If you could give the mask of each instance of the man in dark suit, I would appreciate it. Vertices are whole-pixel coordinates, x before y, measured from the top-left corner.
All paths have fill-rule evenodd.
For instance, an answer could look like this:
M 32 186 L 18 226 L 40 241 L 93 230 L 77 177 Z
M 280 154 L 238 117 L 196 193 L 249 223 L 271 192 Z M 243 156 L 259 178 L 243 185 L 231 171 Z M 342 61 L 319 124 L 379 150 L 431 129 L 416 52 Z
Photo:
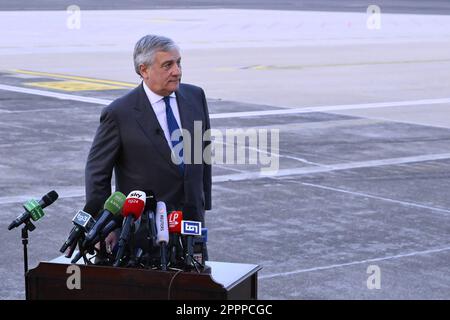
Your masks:
M 207 104 L 204 92 L 200 87 L 181 83 L 181 60 L 179 48 L 170 38 L 152 35 L 146 35 L 137 42 L 134 51 L 134 62 L 135 70 L 143 79 L 141 84 L 124 96 L 119 98 L 103 109 L 98 128 L 87 161 L 85 173 L 86 193 L 86 207 L 96 212 L 102 208 L 103 204 L 111 193 L 111 177 L 114 169 L 116 190 L 126 195 L 133 190 L 152 190 L 155 194 L 156 199 L 174 207 L 183 209 L 184 219 L 204 222 L 204 212 L 211 209 L 211 163 L 207 156 L 198 161 L 192 161 L 189 156 L 195 153 L 193 139 L 199 139 L 210 127 L 210 122 Z M 190 134 L 191 140 L 173 134 L 175 129 L 184 129 L 184 135 Z M 209 142 L 201 139 L 202 150 L 207 155 Z

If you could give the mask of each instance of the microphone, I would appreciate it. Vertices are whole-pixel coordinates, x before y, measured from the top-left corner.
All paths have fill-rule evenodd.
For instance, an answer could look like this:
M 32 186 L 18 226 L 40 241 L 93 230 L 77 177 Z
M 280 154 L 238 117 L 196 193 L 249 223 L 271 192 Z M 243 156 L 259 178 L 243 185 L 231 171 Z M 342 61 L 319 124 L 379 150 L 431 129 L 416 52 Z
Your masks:
M 155 219 L 155 215 L 153 211 L 152 210 L 148 210 L 146 211 L 148 214 L 148 229 L 149 251 L 156 245 L 157 231 Z
M 122 192 L 116 191 L 107 199 L 104 205 L 104 209 L 100 216 L 100 217 L 86 236 L 85 240 L 82 247 L 87 247 L 92 241 L 101 231 L 108 222 L 115 216 L 119 214 L 124 204 L 126 197 Z
M 170 264 L 173 266 L 177 265 L 179 261 L 180 262 L 183 255 L 183 247 L 181 243 L 181 236 L 180 238 L 181 230 L 181 222 L 183 219 L 183 215 L 182 211 L 172 211 L 168 216 L 168 220 L 169 226 L 168 224 L 169 234 L 169 244 Z
M 169 241 L 169 233 L 168 229 L 167 212 L 166 205 L 163 201 L 158 201 L 156 209 L 156 218 L 157 238 L 157 242 L 160 247 L 161 257 L 161 269 L 165 272 L 167 269 L 167 257 L 166 255 L 167 245 Z
M 201 231 L 201 237 L 194 237 L 193 242 L 193 257 L 199 264 L 204 265 L 204 262 L 208 260 L 207 245 L 206 247 L 207 239 L 207 232 L 208 232 L 207 228 L 202 228 Z
M 130 268 L 137 267 L 138 267 L 141 261 L 144 251 L 142 248 L 136 248 L 134 255 L 131 257 L 127 265 L 127 267 L 132 267 Z
M 72 246 L 75 243 L 83 236 L 83 232 L 88 232 L 92 228 L 95 223 L 95 219 L 89 214 L 83 210 L 79 210 L 76 214 L 72 220 L 75 226 L 72 229 L 69 236 L 65 242 L 62 246 L 60 250 L 61 253 L 64 253 L 68 247 Z M 71 257 L 72 249 L 66 257 Z
M 181 232 L 181 223 L 183 219 L 183 215 L 182 211 L 171 211 L 168 216 L 168 222 L 169 232 L 175 234 L 180 234 Z
M 94 254 L 94 249 L 91 245 L 98 243 L 96 242 L 102 241 L 100 244 L 100 253 L 97 254 L 96 259 L 94 264 L 100 264 L 104 265 L 109 263 L 109 258 L 105 257 L 104 253 L 102 249 L 104 245 L 104 239 L 113 231 L 120 227 L 121 223 L 122 225 L 123 217 L 120 215 L 115 215 L 112 220 L 108 222 L 104 228 L 97 234 L 91 242 L 86 245 L 83 243 L 82 247 L 78 253 L 70 263 L 76 263 L 83 255 L 82 249 L 90 253 Z M 70 258 L 72 254 L 70 252 L 66 256 Z M 71 246 L 70 250 L 74 251 Z
M 39 220 L 44 214 L 43 209 L 51 204 L 58 199 L 58 195 L 56 191 L 53 190 L 46 194 L 42 198 L 39 202 L 33 199 L 28 201 L 23 205 L 25 212 L 20 215 L 8 226 L 8 231 L 19 226 L 23 223 L 27 223 L 30 218 L 34 221 Z
M 91 241 L 100 238 L 101 232 L 105 225 L 112 220 L 115 216 L 119 215 L 121 209 L 125 201 L 126 197 L 122 192 L 116 191 L 105 201 L 104 205 L 104 209 L 99 218 L 92 228 L 87 234 L 82 244 L 79 248 L 79 252 L 78 253 L 71 262 L 76 263 L 83 255 L 85 251 L 92 253 L 94 253 L 94 248 L 90 246 L 92 246 L 95 242 Z M 105 251 L 101 251 L 97 256 L 103 258 L 104 254 L 101 254 Z M 69 250 L 68 255 L 71 255 Z M 105 248 L 101 246 L 101 249 Z
M 156 211 L 156 199 L 153 190 L 144 190 L 145 194 L 146 192 L 145 214 L 144 214 L 147 219 L 145 220 L 147 223 L 146 227 L 147 231 L 148 249 L 148 253 L 152 252 L 153 249 L 156 245 L 156 240 L 157 234 L 156 229 L 155 216 L 154 212 Z
M 185 261 L 184 261 L 186 269 L 190 269 L 193 265 L 197 269 L 196 261 L 193 259 L 194 249 L 194 241 L 193 236 L 201 236 L 201 222 L 197 221 L 183 220 L 181 224 L 181 234 L 185 236 L 186 241 L 185 254 Z
M 122 226 L 122 230 L 120 235 L 117 254 L 113 266 L 119 266 L 124 255 L 125 247 L 129 240 L 131 233 L 131 229 L 133 221 L 137 220 L 141 216 L 145 206 L 146 200 L 146 196 L 145 192 L 141 191 L 133 191 L 127 196 L 122 210 L 122 214 L 125 219 Z

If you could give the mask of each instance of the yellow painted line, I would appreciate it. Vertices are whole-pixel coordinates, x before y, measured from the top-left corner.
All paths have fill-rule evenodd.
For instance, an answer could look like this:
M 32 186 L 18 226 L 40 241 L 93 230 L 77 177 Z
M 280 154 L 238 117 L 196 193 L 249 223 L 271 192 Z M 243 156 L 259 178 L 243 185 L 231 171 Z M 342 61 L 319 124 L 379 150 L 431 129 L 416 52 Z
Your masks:
M 446 63 L 450 62 L 450 59 L 430 59 L 426 60 L 416 60 L 394 61 L 382 61 L 366 62 L 352 63 L 330 64 L 303 65 L 252 65 L 236 67 L 218 67 L 213 69 L 216 71 L 223 72 L 243 70 L 259 70 L 257 71 L 266 70 L 296 70 L 310 68 L 338 67 L 368 66 L 377 65 L 404 64 L 429 63 L 437 63 L 442 62 Z
M 259 66 L 256 66 L 252 67 L 252 69 L 257 70 L 265 70 L 270 68 L 272 66 L 257 65 Z
M 80 81 L 74 81 L 69 80 L 65 81 L 49 81 L 33 82 L 29 82 L 23 83 L 26 85 L 43 88 L 56 90 L 69 91 L 73 92 L 78 91 L 93 91 L 110 90 L 123 89 L 123 86 L 117 86 L 106 84 L 88 82 Z
M 135 88 L 138 85 L 132 83 L 116 81 L 108 80 L 97 79 L 93 78 L 76 76 L 65 75 L 63 74 L 51 73 L 32 71 L 17 69 L 13 69 L 15 70 L 11 70 L 11 72 L 22 74 L 34 75 L 39 76 L 54 78 L 60 79 L 64 79 L 82 81 L 94 83 L 98 83 L 105 84 L 115 85 L 123 87 Z

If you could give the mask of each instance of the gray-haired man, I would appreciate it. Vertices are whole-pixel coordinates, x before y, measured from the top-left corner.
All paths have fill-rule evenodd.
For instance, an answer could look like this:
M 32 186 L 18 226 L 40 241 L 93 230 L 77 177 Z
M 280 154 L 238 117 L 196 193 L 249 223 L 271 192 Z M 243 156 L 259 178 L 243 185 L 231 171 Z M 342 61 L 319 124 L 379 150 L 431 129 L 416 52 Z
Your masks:
M 194 143 L 185 143 L 182 138 L 170 134 L 177 128 L 186 130 L 193 139 L 198 137 L 199 131 L 194 135 L 194 122 L 201 123 L 202 135 L 210 128 L 208 109 L 204 92 L 200 87 L 181 83 L 181 58 L 179 48 L 171 39 L 162 36 L 146 35 L 137 42 L 134 51 L 134 63 L 136 72 L 142 77 L 142 83 L 123 97 L 118 98 L 102 111 L 100 122 L 87 161 L 85 173 L 86 193 L 86 208 L 90 208 L 93 214 L 97 212 L 111 193 L 111 178 L 114 169 L 116 189 L 127 195 L 131 190 L 151 190 L 155 193 L 156 199 L 183 210 L 184 219 L 204 222 L 204 212 L 211 209 L 211 164 L 203 158 L 198 164 L 184 155 L 194 155 Z M 172 161 L 171 152 L 177 150 L 177 161 Z M 202 141 L 203 151 L 207 148 L 209 141 Z M 115 239 L 111 235 L 109 245 L 114 245 Z

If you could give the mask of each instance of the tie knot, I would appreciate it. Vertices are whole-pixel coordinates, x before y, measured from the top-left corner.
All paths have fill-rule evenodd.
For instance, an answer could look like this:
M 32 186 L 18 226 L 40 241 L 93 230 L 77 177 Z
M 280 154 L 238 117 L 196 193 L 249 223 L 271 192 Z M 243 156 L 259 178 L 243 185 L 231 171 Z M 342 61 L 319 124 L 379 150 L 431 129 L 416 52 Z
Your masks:
M 163 96 L 164 103 L 165 101 L 166 106 L 170 105 L 170 96 L 166 96 L 164 98 Z

